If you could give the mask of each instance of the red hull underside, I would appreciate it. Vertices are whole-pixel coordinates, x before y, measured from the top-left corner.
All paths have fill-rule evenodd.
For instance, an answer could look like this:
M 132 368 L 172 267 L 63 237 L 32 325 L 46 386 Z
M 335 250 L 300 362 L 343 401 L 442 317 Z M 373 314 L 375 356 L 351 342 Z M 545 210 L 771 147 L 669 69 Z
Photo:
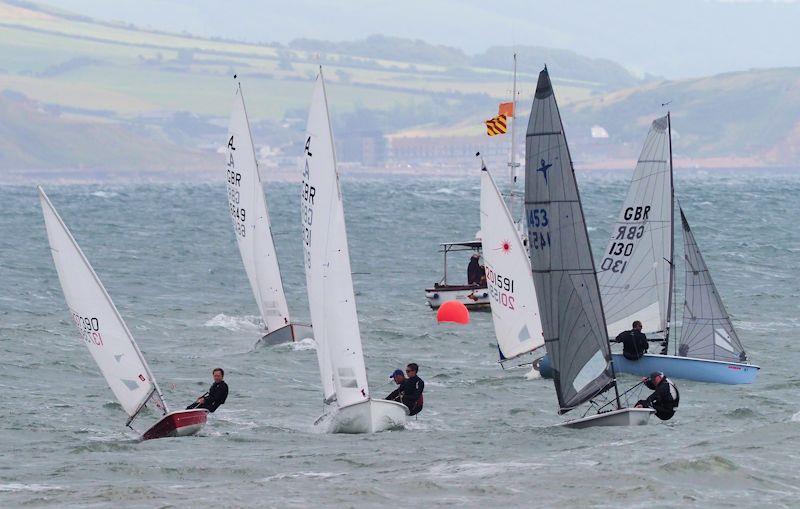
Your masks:
M 208 411 L 204 409 L 191 409 L 172 412 L 166 415 L 143 434 L 141 439 L 146 440 L 169 437 L 184 436 L 191 435 L 200 430 L 207 421 Z

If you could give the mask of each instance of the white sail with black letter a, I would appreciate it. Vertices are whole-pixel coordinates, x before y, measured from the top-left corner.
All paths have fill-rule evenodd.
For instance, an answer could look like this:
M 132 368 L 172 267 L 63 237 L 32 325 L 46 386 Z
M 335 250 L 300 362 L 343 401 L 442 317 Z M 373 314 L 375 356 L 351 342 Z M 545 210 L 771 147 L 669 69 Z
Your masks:
M 612 338 L 624 330 L 629 330 L 634 320 L 641 321 L 646 332 L 664 331 L 667 327 L 672 255 L 672 181 L 669 151 L 668 117 L 664 116 L 653 122 L 635 169 L 628 192 L 617 221 L 613 227 L 610 241 L 601 259 L 598 277 L 609 334 Z
M 270 332 L 289 324 L 289 313 L 283 287 L 262 184 L 258 169 L 241 87 L 237 84 L 236 95 L 229 124 L 226 165 L 226 177 L 229 208 L 243 264 L 265 326 Z

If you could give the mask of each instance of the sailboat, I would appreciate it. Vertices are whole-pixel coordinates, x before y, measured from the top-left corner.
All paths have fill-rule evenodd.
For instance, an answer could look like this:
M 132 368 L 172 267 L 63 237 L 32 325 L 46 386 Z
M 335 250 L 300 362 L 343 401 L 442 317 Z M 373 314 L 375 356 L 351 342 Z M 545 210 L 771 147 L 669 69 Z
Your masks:
M 516 359 L 543 347 L 544 343 L 536 293 L 531 275 L 530 260 L 513 218 L 494 179 L 482 161 L 480 207 L 483 256 L 496 339 L 501 363 Z
M 627 408 L 622 405 L 617 385 L 595 268 L 573 166 L 549 74 L 546 67 L 539 74 L 526 136 L 526 154 L 525 205 L 531 264 L 546 348 L 551 360 L 560 415 L 589 402 L 593 403 L 589 410 L 596 409 L 596 414 L 568 421 L 562 425 L 577 428 L 647 424 L 654 410 L 647 408 Z M 603 405 L 595 405 L 594 399 L 602 396 L 613 390 L 613 400 Z M 614 410 L 601 411 L 610 404 Z
M 140 436 L 143 440 L 167 437 L 192 435 L 201 429 L 206 422 L 208 411 L 204 409 L 181 410 L 170 413 L 159 387 L 133 337 L 96 274 L 70 232 L 41 187 L 38 187 L 50 248 L 67 305 L 84 342 L 121 406 L 129 417 L 125 425 L 136 431 L 131 424 L 149 403 L 163 416 Z
M 304 258 L 308 296 L 324 399 L 324 412 L 315 424 L 328 432 L 351 433 L 369 433 L 404 427 L 409 410 L 405 405 L 397 402 L 372 398 L 369 392 L 354 294 L 342 199 L 324 81 L 321 68 L 316 80 L 309 112 L 302 173 L 301 206 Z
M 310 326 L 291 322 L 272 233 L 271 226 L 256 158 L 242 91 L 241 83 L 237 81 L 235 98 L 230 118 L 226 151 L 226 181 L 229 209 L 241 257 L 267 333 L 260 341 L 270 344 L 276 344 L 294 341 L 313 336 Z
M 680 341 L 674 341 L 672 331 L 676 309 L 673 302 L 674 264 L 674 193 L 671 139 L 671 118 L 669 113 L 653 121 L 633 175 L 629 189 L 602 260 L 599 281 L 605 311 L 609 319 L 608 334 L 613 337 L 631 328 L 633 320 L 641 320 L 645 333 L 663 343 L 662 354 L 648 354 L 634 362 L 619 354 L 612 354 L 617 371 L 645 376 L 655 371 L 662 371 L 672 378 L 724 384 L 744 384 L 754 382 L 760 368 L 750 363 L 718 293 L 682 210 L 685 262 L 685 287 L 684 316 Z M 548 376 L 548 358 L 539 365 L 542 376 Z M 672 339 L 674 355 L 667 355 L 669 343 Z

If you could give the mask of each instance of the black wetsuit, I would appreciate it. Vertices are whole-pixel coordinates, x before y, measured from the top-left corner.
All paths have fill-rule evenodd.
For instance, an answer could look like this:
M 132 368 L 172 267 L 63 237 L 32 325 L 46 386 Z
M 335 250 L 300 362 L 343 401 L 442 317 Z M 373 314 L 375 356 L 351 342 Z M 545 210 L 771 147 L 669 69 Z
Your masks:
M 479 263 L 478 258 L 472 258 L 469 263 L 467 269 L 467 278 L 468 284 L 480 284 L 482 276 L 484 276 L 485 272 Z
M 212 413 L 221 405 L 225 403 L 228 395 L 228 387 L 225 381 L 218 382 L 214 382 L 207 393 L 203 395 L 204 401 L 202 404 L 194 403 L 188 406 L 187 409 L 198 408 L 204 408 L 208 410 Z
M 645 334 L 633 330 L 628 331 L 624 331 L 615 338 L 615 342 L 623 342 L 623 356 L 629 360 L 639 360 L 648 350 L 648 341 Z
M 668 420 L 672 418 L 675 412 L 675 408 L 679 405 L 680 396 L 676 386 L 668 378 L 664 377 L 658 385 L 654 387 L 654 392 L 646 399 L 638 402 L 641 406 L 652 408 L 656 411 L 656 416 L 662 420 Z
M 417 376 L 415 376 L 405 380 L 391 393 L 385 398 L 388 400 L 397 401 L 402 403 L 409 408 L 410 415 L 414 415 L 420 412 L 423 407 L 423 398 L 422 394 L 424 390 L 424 381 Z

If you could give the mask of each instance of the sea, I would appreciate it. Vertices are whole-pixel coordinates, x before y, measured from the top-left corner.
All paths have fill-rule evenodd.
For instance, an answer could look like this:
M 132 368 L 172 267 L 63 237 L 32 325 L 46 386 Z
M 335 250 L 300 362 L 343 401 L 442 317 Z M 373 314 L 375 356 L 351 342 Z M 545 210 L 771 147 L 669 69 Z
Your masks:
M 394 389 L 388 374 L 415 361 L 426 384 L 424 411 L 403 430 L 369 435 L 330 435 L 312 426 L 323 407 L 314 340 L 256 347 L 261 334 L 256 305 L 240 259 L 228 211 L 224 182 L 105 185 L 45 185 L 46 191 L 97 272 L 136 339 L 172 408 L 182 408 L 209 388 L 212 368 L 224 367 L 231 395 L 198 436 L 141 442 L 124 424 L 126 417 L 91 358 L 69 316 L 49 250 L 37 193 L 34 186 L 0 186 L 0 483 L 0 507 L 342 507 L 642 507 L 798 507 L 800 503 L 800 225 L 800 170 L 688 170 L 676 172 L 676 192 L 748 355 L 762 370 L 753 385 L 727 386 L 676 380 L 682 401 L 673 420 L 634 428 L 565 429 L 555 426 L 574 414 L 559 417 L 552 380 L 525 378 L 530 366 L 500 368 L 490 312 L 472 312 L 469 325 L 438 324 L 423 291 L 443 276 L 439 242 L 473 239 L 479 227 L 479 174 L 456 178 L 342 175 L 342 188 L 359 318 L 371 395 L 380 398 Z M 309 321 L 302 260 L 298 183 L 267 183 L 265 188 L 289 306 L 297 322 Z M 578 179 L 593 250 L 600 256 L 628 186 L 630 171 L 578 171 Z M 467 257 L 450 256 L 449 279 L 466 278 Z M 637 383 L 635 376 L 619 375 L 621 388 Z

